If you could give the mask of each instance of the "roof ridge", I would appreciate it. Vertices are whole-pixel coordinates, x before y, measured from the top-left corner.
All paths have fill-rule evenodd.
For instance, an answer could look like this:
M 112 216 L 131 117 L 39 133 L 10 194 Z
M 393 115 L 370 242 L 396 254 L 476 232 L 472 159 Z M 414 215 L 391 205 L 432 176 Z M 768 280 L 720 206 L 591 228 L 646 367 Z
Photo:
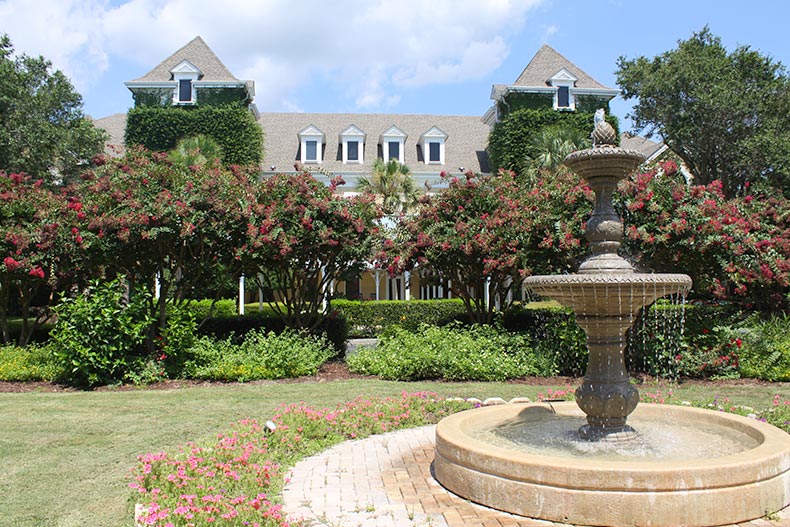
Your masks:
M 577 77 L 577 87 L 604 89 L 609 89 L 593 78 L 571 61 L 548 44 L 543 44 L 536 53 L 512 85 L 533 87 L 548 86 L 548 80 L 555 74 L 564 68 Z
M 172 53 L 144 75 L 134 81 L 161 80 L 162 76 L 169 76 L 171 69 L 186 60 L 202 71 L 204 75 L 211 77 L 215 80 L 220 79 L 225 80 L 240 81 L 230 71 L 201 36 L 198 35 Z

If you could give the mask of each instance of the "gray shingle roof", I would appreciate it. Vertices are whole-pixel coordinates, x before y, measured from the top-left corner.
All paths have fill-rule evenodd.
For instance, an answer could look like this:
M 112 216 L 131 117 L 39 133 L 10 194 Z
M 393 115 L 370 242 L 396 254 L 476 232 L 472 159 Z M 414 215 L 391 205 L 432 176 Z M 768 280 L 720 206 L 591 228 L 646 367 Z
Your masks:
M 201 37 L 197 36 L 142 77 L 135 79 L 135 82 L 164 82 L 172 80 L 171 70 L 186 60 L 201 70 L 203 76 L 198 80 L 221 82 L 240 82 L 226 67 Z
M 430 173 L 437 176 L 442 171 L 459 174 L 459 167 L 476 172 L 489 173 L 488 160 L 485 150 L 490 129 L 476 116 L 419 115 L 397 114 L 356 114 L 302 113 L 261 113 L 259 121 L 264 131 L 264 159 L 263 164 L 265 172 L 292 172 L 294 163 L 299 161 L 299 142 L 298 132 L 312 124 L 325 134 L 326 140 L 324 147 L 322 167 L 336 174 L 370 174 L 375 158 L 380 157 L 379 140 L 381 134 L 394 125 L 406 134 L 404 161 L 414 175 Z M 364 164 L 343 164 L 340 133 L 353 124 L 366 134 L 363 159 Z M 435 126 L 447 134 L 444 165 L 426 164 L 419 144 L 422 135 Z
M 622 133 L 620 137 L 620 146 L 623 148 L 638 151 L 644 155 L 646 159 L 650 159 L 654 155 L 664 148 L 664 142 L 656 142 L 644 137 L 633 135 L 629 133 Z
M 563 68 L 567 70 L 577 78 L 575 86 L 578 88 L 611 89 L 601 84 L 579 68 L 562 55 L 548 45 L 543 45 L 513 84 L 514 86 L 535 87 L 544 87 L 549 86 L 548 80 Z
M 105 152 L 111 155 L 120 155 L 124 147 L 124 140 L 127 114 L 123 113 L 118 113 L 99 119 L 92 119 L 93 124 L 98 128 L 105 130 L 108 134 L 109 138 L 106 143 Z

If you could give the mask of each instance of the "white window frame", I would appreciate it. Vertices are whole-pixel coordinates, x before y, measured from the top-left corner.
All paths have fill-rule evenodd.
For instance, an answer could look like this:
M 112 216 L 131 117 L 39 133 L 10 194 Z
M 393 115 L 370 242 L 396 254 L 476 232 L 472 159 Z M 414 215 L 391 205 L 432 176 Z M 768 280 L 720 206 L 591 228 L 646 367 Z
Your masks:
M 576 111 L 574 90 L 575 84 L 578 79 L 569 71 L 565 68 L 562 68 L 549 79 L 550 86 L 557 88 L 554 90 L 553 107 L 554 110 L 567 111 Z M 559 106 L 559 87 L 568 87 L 568 106 Z
M 342 145 L 342 160 L 343 164 L 360 164 L 364 163 L 364 147 L 366 138 L 366 134 L 362 130 L 355 126 L 351 125 L 341 132 L 340 137 Z M 348 144 L 351 142 L 358 142 L 358 160 L 349 160 L 348 155 Z
M 406 164 L 405 149 L 405 143 L 407 136 L 403 131 L 394 125 L 381 134 L 380 139 L 380 143 L 382 147 L 382 155 L 384 162 L 388 162 L 390 160 L 389 151 L 389 143 L 394 142 L 399 143 L 399 150 L 397 160 L 402 164 Z
M 298 135 L 300 142 L 300 160 L 301 164 L 321 164 L 323 161 L 322 157 L 323 153 L 323 146 L 325 142 L 325 134 L 315 126 L 311 124 L 307 127 L 299 132 Z M 310 141 L 316 141 L 316 159 L 312 160 L 307 160 L 307 143 Z
M 445 165 L 445 144 L 448 137 L 447 133 L 435 126 L 434 126 L 420 136 L 420 141 L 425 165 L 426 164 L 441 165 Z M 430 143 L 439 143 L 439 160 L 433 162 L 430 158 Z
M 197 100 L 196 93 L 196 87 L 195 82 L 199 80 L 202 75 L 201 70 L 185 59 L 170 71 L 175 83 L 175 88 L 173 94 L 173 105 L 191 105 L 195 104 Z M 180 100 L 180 85 L 183 80 L 190 80 L 191 88 L 191 98 L 187 101 Z

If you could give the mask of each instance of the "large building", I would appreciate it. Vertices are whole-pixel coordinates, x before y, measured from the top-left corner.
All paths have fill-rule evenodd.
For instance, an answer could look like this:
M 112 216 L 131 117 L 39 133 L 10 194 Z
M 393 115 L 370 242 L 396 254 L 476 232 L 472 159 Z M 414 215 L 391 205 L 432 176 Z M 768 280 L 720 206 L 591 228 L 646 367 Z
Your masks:
M 618 90 L 603 86 L 547 44 L 541 47 L 512 85 L 493 85 L 490 96 L 494 103 L 483 116 L 457 116 L 422 114 L 332 113 L 287 113 L 259 112 L 254 103 L 254 82 L 236 78 L 199 35 L 141 77 L 125 83 L 131 92 L 135 106 L 197 106 L 237 100 L 248 107 L 265 133 L 261 169 L 262 177 L 307 169 L 320 179 L 327 174 L 342 175 L 346 181 L 345 191 L 353 191 L 357 180 L 370 175 L 376 159 L 395 159 L 409 167 L 416 186 L 420 189 L 426 184 L 434 188 L 442 186 L 441 173 L 491 173 L 487 152 L 488 135 L 496 122 L 518 108 L 546 108 L 558 111 L 579 111 L 592 112 L 601 107 L 608 109 L 608 102 L 618 94 Z M 420 287 L 418 281 L 402 277 L 391 278 L 372 272 L 364 275 L 359 282 L 343 285 L 346 295 L 367 298 L 431 298 L 450 295 L 447 288 Z M 124 146 L 126 114 L 117 114 L 95 121 L 96 125 L 106 130 L 110 137 L 110 152 L 121 152 Z

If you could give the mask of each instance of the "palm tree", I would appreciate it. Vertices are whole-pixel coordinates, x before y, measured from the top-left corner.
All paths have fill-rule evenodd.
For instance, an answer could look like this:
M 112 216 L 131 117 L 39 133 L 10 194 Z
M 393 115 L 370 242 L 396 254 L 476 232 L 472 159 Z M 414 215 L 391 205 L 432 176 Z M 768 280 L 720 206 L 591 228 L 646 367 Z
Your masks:
M 222 150 L 219 144 L 214 138 L 201 134 L 197 135 L 183 138 L 178 141 L 174 149 L 170 151 L 170 159 L 175 163 L 187 166 L 202 165 L 209 163 L 214 163 L 222 159 Z
M 531 138 L 530 145 L 531 154 L 527 161 L 527 171 L 531 176 L 543 171 L 555 172 L 563 170 L 562 163 L 566 156 L 573 152 L 590 146 L 590 139 L 577 129 L 571 127 L 551 126 L 542 129 Z
M 394 158 L 385 163 L 381 158 L 375 160 L 372 173 L 369 177 L 360 179 L 357 186 L 359 191 L 367 191 L 379 195 L 382 200 L 382 208 L 385 214 L 390 215 L 405 212 L 416 204 L 418 197 L 418 193 L 413 181 L 409 168 Z

